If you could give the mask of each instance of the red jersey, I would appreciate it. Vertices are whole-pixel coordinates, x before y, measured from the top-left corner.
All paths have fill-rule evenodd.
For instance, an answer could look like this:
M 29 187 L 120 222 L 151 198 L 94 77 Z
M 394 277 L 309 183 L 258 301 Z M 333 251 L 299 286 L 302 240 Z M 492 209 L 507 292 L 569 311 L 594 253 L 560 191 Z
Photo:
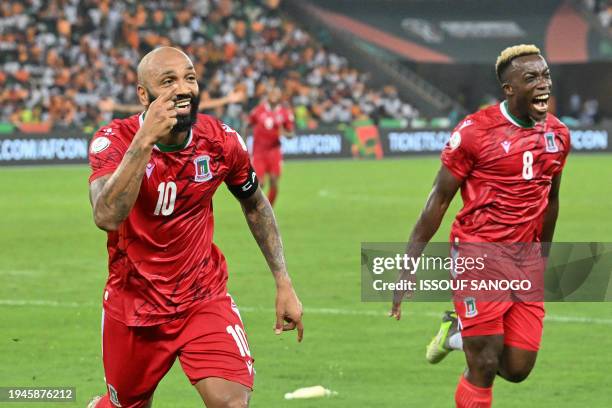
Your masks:
M 143 326 L 158 324 L 172 320 L 198 302 L 226 294 L 227 268 L 224 256 L 212 242 L 214 226 L 212 196 L 223 181 L 229 186 L 235 186 L 248 182 L 252 176 L 249 158 L 245 144 L 236 132 L 216 119 L 200 114 L 182 146 L 155 146 L 143 177 L 138 198 L 129 214 L 116 231 L 108 232 L 109 275 L 104 296 L 104 310 L 112 317 L 128 325 Z M 142 114 L 112 122 L 98 131 L 92 140 L 89 156 L 92 173 L 90 181 L 115 171 L 143 121 Z
M 281 136 L 281 128 L 291 132 L 294 128 L 294 117 L 292 110 L 279 104 L 273 110 L 268 103 L 261 103 L 250 112 L 249 119 L 249 125 L 253 127 L 253 151 L 266 150 L 273 148 L 280 148 L 281 144 L 280 138 Z
M 539 242 L 553 177 L 562 172 L 570 147 L 570 136 L 568 128 L 550 113 L 544 122 L 529 126 L 511 115 L 507 109 L 505 101 L 500 104 L 486 108 L 466 117 L 454 130 L 441 155 L 442 162 L 456 178 L 462 181 L 461 192 L 464 205 L 452 225 L 451 242 L 461 241 L 472 242 Z

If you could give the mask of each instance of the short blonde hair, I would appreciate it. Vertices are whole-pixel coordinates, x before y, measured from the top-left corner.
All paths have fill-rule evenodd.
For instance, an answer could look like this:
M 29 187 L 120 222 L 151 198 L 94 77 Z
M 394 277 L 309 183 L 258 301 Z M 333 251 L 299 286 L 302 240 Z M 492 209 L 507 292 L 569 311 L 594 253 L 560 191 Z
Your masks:
M 519 57 L 530 55 L 541 55 L 540 49 L 532 44 L 521 44 L 506 48 L 501 52 L 496 61 L 495 68 L 497 77 L 500 82 L 503 82 L 501 77 L 506 68 L 510 65 L 513 60 Z

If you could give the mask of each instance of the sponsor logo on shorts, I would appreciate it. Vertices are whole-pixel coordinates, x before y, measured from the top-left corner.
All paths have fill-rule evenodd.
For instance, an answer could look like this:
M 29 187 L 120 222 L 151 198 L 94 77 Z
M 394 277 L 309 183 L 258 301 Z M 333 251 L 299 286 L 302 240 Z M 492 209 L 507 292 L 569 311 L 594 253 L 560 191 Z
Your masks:
M 465 298 L 464 302 L 466 310 L 465 313 L 466 318 L 469 318 L 474 317 L 478 315 L 478 311 L 476 305 L 476 300 L 472 297 L 467 297 L 469 298 Z
M 118 394 L 115 388 L 110 384 L 108 384 L 109 396 L 110 402 L 117 407 L 122 407 L 122 405 L 120 403 L 118 398 Z

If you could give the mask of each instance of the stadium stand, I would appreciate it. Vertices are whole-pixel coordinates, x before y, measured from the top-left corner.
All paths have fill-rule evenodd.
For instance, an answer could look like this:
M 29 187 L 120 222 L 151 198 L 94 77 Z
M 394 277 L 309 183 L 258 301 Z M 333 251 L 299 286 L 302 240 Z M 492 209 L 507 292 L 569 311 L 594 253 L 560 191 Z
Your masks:
M 503 96 L 492 66 L 501 49 L 516 43 L 533 43 L 539 46 L 551 67 L 554 81 L 553 99 L 549 107 L 551 112 L 568 119 L 567 123 L 573 126 L 590 126 L 610 121 L 612 114 L 610 94 L 605 85 L 611 80 L 612 36 L 602 25 L 610 24 L 603 17 L 612 12 L 610 0 L 540 0 L 536 2 L 528 0 L 499 1 L 499 7 L 491 7 L 488 0 L 372 0 L 364 3 L 348 0 L 286 0 L 284 4 L 294 4 L 298 10 L 291 15 L 297 20 L 309 10 L 331 32 L 341 32 L 362 52 L 362 59 L 352 58 L 348 52 L 341 52 L 352 60 L 374 65 L 373 61 L 385 58 L 386 65 L 399 65 L 407 71 L 397 73 L 405 78 L 393 80 L 402 95 L 429 117 L 447 115 L 449 123 L 454 124 L 461 115 L 461 109 L 452 110 L 434 107 L 437 112 L 431 113 L 400 89 L 402 84 L 422 82 L 431 85 L 469 112 L 500 101 Z M 340 48 L 342 37 L 334 38 L 335 51 Z M 376 72 L 381 70 L 361 68 L 367 72 Z M 584 78 L 598 78 L 597 83 Z M 419 93 L 414 85 L 413 95 Z M 428 90 L 420 94 L 434 94 Z M 431 119 L 427 125 L 433 128 Z
M 602 26 L 608 29 L 612 27 L 612 1 L 608 0 L 583 0 L 583 4 L 588 10 L 596 15 L 600 22 Z
M 191 56 L 199 74 L 203 101 L 234 93 L 244 93 L 248 99 L 242 103 L 231 103 L 224 108 L 217 108 L 214 112 L 231 125 L 239 128 L 245 115 L 270 85 L 281 85 L 285 95 L 293 104 L 298 125 L 302 128 L 369 117 L 377 121 L 382 118 L 413 118 L 420 115 L 415 108 L 401 99 L 393 86 L 375 89 L 368 87 L 368 75 L 351 67 L 345 58 L 328 50 L 279 11 L 279 0 L 200 0 L 185 2 L 159 0 L 146 2 L 95 0 L 3 1 L 0 10 L 0 132 L 10 132 L 13 128 L 43 130 L 74 127 L 90 131 L 111 118 L 134 110 L 137 61 L 143 54 L 158 46 L 167 45 L 179 46 Z

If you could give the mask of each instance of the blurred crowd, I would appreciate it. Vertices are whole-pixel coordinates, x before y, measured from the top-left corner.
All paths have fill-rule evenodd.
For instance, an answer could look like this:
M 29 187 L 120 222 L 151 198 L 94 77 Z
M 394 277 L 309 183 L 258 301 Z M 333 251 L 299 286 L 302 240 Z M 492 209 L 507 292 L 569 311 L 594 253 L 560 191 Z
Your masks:
M 591 126 L 597 123 L 601 120 L 599 108 L 599 102 L 595 99 L 592 98 L 588 99 L 583 98 L 580 94 L 574 93 L 569 98 L 568 109 L 563 118 L 564 123 L 568 125 L 585 126 Z
M 230 95 L 213 112 L 231 125 L 240 128 L 247 113 L 272 86 L 280 85 L 286 101 L 294 107 L 297 125 L 302 128 L 369 117 L 375 120 L 386 118 L 415 118 L 419 114 L 412 106 L 400 99 L 395 88 L 373 89 L 367 86 L 368 76 L 350 67 L 346 59 L 326 49 L 279 11 L 279 0 L 194 0 L 188 1 L 154 0 L 145 2 L 100 0 L 8 0 L 0 4 L 0 121 L 18 124 L 44 123 L 54 128 L 73 127 L 89 130 L 109 121 L 115 114 L 127 114 L 139 109 L 135 92 L 137 63 L 142 56 L 153 48 L 164 45 L 178 46 L 191 56 L 198 74 L 203 102 Z
M 597 15 L 600 22 L 604 27 L 608 28 L 612 28 L 612 0 L 583 0 L 586 7 L 592 12 Z

